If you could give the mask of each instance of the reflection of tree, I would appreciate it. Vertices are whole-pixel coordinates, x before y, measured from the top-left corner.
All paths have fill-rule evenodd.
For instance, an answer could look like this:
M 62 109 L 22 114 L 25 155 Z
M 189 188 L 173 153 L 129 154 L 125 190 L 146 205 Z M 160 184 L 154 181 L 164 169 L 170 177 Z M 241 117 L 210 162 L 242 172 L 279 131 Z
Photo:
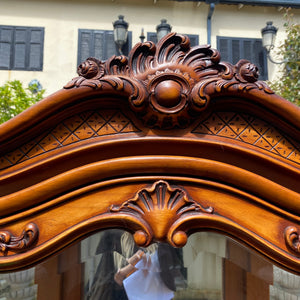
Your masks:
M 270 87 L 278 94 L 297 105 L 300 106 L 300 43 L 300 24 L 293 20 L 293 15 L 290 11 L 290 9 L 287 9 L 284 16 L 286 22 L 284 23 L 286 38 L 279 48 L 277 53 L 281 56 L 285 62 L 283 65 L 284 66 L 282 72 L 279 73 L 279 78 L 274 82 L 270 83 Z

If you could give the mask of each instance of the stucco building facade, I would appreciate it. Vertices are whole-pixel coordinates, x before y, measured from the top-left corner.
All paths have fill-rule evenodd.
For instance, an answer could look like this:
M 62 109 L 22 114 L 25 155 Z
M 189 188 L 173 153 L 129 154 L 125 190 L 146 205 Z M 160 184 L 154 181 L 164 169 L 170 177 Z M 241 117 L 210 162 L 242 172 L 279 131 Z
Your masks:
M 46 90 L 46 95 L 50 94 L 63 86 L 71 78 L 75 76 L 77 67 L 82 58 L 88 54 L 81 53 L 87 46 L 83 44 L 84 38 L 88 37 L 96 50 L 95 56 L 100 59 L 107 59 L 101 56 L 105 51 L 106 55 L 118 54 L 116 49 L 108 49 L 105 45 L 113 42 L 113 22 L 118 19 L 118 15 L 124 15 L 124 19 L 129 23 L 128 47 L 126 53 L 139 41 L 142 29 L 146 38 L 151 38 L 156 31 L 156 27 L 162 19 L 166 19 L 174 32 L 191 35 L 195 44 L 210 44 L 221 51 L 222 60 L 235 63 L 239 56 L 250 60 L 259 65 L 262 80 L 274 80 L 278 70 L 277 66 L 267 61 L 265 53 L 253 54 L 260 46 L 261 36 L 261 29 L 265 26 L 267 21 L 272 21 L 278 29 L 276 46 L 284 39 L 284 8 L 293 3 L 292 12 L 297 23 L 300 19 L 300 1 L 239 1 L 189 1 L 147 0 L 141 1 L 133 0 L 69 1 L 71 0 L 56 1 L 44 0 L 40 1 L 30 0 L 25 1 L 17 0 L 0 0 L 1 27 L 0 48 L 2 53 L 0 57 L 0 84 L 16 79 L 21 80 L 26 85 L 33 79 L 37 79 Z M 238 47 L 239 54 L 235 53 L 234 44 Z M 260 2 L 266 5 L 253 5 Z M 224 45 L 229 48 L 224 50 Z

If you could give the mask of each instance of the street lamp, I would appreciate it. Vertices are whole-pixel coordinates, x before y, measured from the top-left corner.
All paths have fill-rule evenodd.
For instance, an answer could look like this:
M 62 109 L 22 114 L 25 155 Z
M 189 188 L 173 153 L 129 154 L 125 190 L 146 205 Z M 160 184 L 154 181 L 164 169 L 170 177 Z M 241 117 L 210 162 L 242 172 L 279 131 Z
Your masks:
M 277 28 L 274 26 L 272 21 L 268 21 L 266 26 L 261 30 L 262 38 L 262 44 L 264 48 L 265 48 L 267 52 L 267 56 L 270 61 L 275 64 L 281 64 L 287 62 L 286 60 L 280 61 L 281 62 L 275 61 L 274 61 L 270 55 L 270 51 L 274 48 L 274 44 L 278 28 Z
M 141 35 L 139 37 L 141 41 L 141 43 L 143 43 L 145 38 L 144 32 L 144 28 L 142 28 L 141 31 Z
M 158 41 L 163 37 L 169 33 L 171 32 L 171 26 L 168 24 L 166 19 L 162 19 L 161 22 L 161 24 L 157 25 L 156 29 L 157 35 L 157 41 Z
M 120 15 L 117 17 L 120 18 L 113 23 L 114 31 L 114 40 L 118 47 L 119 52 L 122 56 L 123 55 L 122 50 L 123 45 L 125 44 L 127 40 L 128 28 L 129 24 L 124 20 L 124 16 Z

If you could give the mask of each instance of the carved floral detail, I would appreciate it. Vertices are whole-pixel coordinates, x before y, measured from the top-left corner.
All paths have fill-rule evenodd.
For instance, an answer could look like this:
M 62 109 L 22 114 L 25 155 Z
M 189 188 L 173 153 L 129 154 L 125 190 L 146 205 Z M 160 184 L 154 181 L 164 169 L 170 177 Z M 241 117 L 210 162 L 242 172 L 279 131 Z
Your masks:
M 94 87 L 98 86 L 99 82 L 99 81 L 104 75 L 105 74 L 104 65 L 101 61 L 94 58 L 88 58 L 88 59 L 81 63 L 78 67 L 77 72 L 79 76 L 75 78 L 67 84 L 64 88 L 69 88 L 83 86 Z
M 235 77 L 241 82 L 247 83 L 248 82 L 253 83 L 257 81 L 259 76 L 259 72 L 257 67 L 253 64 L 246 60 L 240 60 L 236 65 L 237 72 L 236 73 Z
M 146 223 L 146 227 L 150 227 L 149 231 L 153 236 L 155 240 L 164 241 L 167 236 L 171 226 L 177 221 L 190 213 L 205 214 L 213 214 L 213 208 L 211 207 L 205 208 L 200 204 L 189 197 L 184 189 L 177 187 L 172 187 L 165 181 L 161 180 L 156 182 L 150 188 L 144 188 L 136 193 L 135 197 L 128 200 L 119 206 L 113 204 L 110 208 L 110 212 L 121 213 L 127 213 L 135 215 L 138 219 L 142 219 Z M 183 246 L 187 240 L 187 236 L 185 232 L 179 231 L 171 234 L 173 240 L 171 242 L 177 246 Z M 141 247 L 149 243 L 151 238 L 146 232 L 139 230 L 134 235 L 135 240 Z
M 284 233 L 285 239 L 286 245 L 287 243 L 288 248 L 292 250 L 298 254 L 300 254 L 300 237 L 299 232 L 297 228 L 293 226 L 290 226 L 286 228 Z
M 4 253 L 8 251 L 23 251 L 28 249 L 29 248 L 37 241 L 39 233 L 39 230 L 36 224 L 32 223 L 28 223 L 20 236 L 13 236 L 11 232 L 5 231 L 0 231 L 0 251 Z
M 78 66 L 78 73 L 79 75 L 88 79 L 92 78 L 99 79 L 104 75 L 104 67 L 102 62 L 94 58 L 89 58 Z
M 177 127 L 185 128 L 192 122 L 194 117 L 206 109 L 212 96 L 224 91 L 233 92 L 243 92 L 253 89 L 262 90 L 267 93 L 273 93 L 264 82 L 257 81 L 259 73 L 257 67 L 246 60 L 241 60 L 234 66 L 228 63 L 220 62 L 220 53 L 208 45 L 202 45 L 191 48 L 188 37 L 171 32 L 156 45 L 152 42 L 138 43 L 131 51 L 128 59 L 124 56 L 114 56 L 104 63 L 91 57 L 79 66 L 78 72 L 79 76 L 66 85 L 65 88 L 73 88 L 83 86 L 104 90 L 119 90 L 128 95 L 129 103 L 132 109 L 144 122 L 147 126 L 165 129 Z

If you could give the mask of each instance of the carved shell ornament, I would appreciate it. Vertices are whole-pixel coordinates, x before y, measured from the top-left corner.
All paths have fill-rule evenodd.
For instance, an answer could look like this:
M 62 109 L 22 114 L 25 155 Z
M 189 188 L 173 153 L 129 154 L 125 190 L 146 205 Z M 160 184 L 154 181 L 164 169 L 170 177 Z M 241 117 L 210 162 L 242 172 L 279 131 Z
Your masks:
M 115 56 L 104 62 L 98 60 L 94 58 L 89 58 L 78 67 L 79 77 L 75 78 L 65 86 L 66 89 L 77 88 L 84 86 L 101 91 L 123 91 L 124 94 L 128 94 L 128 98 L 131 108 L 147 126 L 165 129 L 177 127 L 186 128 L 194 118 L 208 107 L 211 96 L 223 91 L 236 92 L 241 92 L 253 89 L 258 89 L 268 93 L 272 93 L 265 83 L 257 80 L 259 75 L 257 67 L 246 60 L 241 60 L 234 66 L 229 63 L 220 62 L 220 53 L 208 45 L 195 46 L 191 48 L 188 37 L 171 32 L 156 45 L 152 42 L 138 43 L 131 51 L 128 58 L 124 56 Z
M 166 236 L 171 245 L 178 247 L 181 247 L 185 245 L 187 241 L 187 236 L 185 232 L 177 229 L 177 225 L 184 221 L 186 216 L 188 219 L 193 213 L 198 217 L 204 214 L 213 214 L 213 207 L 204 208 L 201 204 L 190 198 L 185 190 L 177 186 L 172 186 L 165 181 L 159 180 L 149 187 L 148 188 L 144 188 L 137 192 L 134 198 L 128 200 L 119 206 L 113 205 L 110 208 L 110 212 L 113 213 L 129 214 L 140 221 L 144 228 L 144 230 L 139 230 L 135 232 L 134 239 L 139 246 L 145 246 L 150 244 L 153 239 L 157 241 L 165 241 Z

